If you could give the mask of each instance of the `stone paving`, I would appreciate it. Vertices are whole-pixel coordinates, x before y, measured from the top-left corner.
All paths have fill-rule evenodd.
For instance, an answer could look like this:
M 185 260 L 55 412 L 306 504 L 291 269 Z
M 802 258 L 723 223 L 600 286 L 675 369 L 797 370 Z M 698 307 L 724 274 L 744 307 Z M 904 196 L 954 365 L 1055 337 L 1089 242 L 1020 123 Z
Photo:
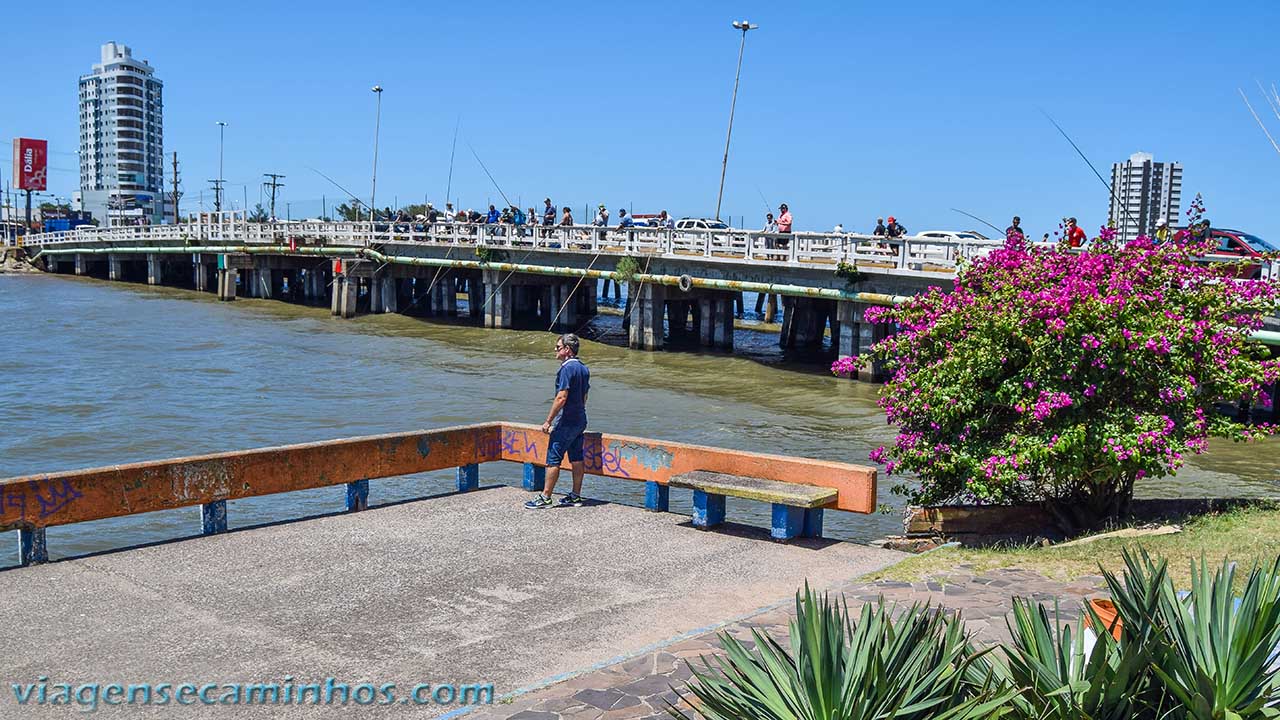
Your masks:
M 714 631 L 684 639 L 603 668 L 593 670 L 464 714 L 468 720 L 507 718 L 514 720 L 631 720 L 669 718 L 667 703 L 679 700 L 671 686 L 683 689 L 691 674 L 688 663 L 721 651 L 716 632 L 727 632 L 750 646 L 752 629 L 762 630 L 785 642 L 788 625 L 794 614 L 793 605 L 769 609 Z M 1102 578 L 1090 575 L 1069 584 L 1053 581 L 1031 572 L 1013 568 L 975 575 L 963 564 L 952 574 L 913 583 L 892 581 L 846 582 L 828 589 L 843 593 L 851 610 L 881 598 L 894 603 L 932 602 L 961 613 L 979 646 L 1008 640 L 1005 618 L 1016 596 L 1049 603 L 1059 599 L 1063 619 L 1076 620 L 1084 599 L 1102 595 Z

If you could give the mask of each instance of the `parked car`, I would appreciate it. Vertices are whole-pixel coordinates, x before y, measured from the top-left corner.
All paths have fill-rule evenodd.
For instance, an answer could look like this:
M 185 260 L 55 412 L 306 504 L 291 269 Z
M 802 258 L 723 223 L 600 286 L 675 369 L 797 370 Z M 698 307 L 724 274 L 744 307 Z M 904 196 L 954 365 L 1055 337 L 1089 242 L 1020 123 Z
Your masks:
M 675 229 L 680 230 L 690 229 L 699 230 L 723 230 L 730 229 L 728 225 L 722 221 L 713 219 L 699 218 L 683 218 L 675 222 Z
M 1260 258 L 1263 254 L 1280 252 L 1280 246 L 1249 233 L 1228 228 L 1210 228 L 1210 234 L 1216 245 L 1212 255 L 1217 257 L 1226 256 L 1242 259 Z M 1253 264 L 1247 271 L 1240 273 L 1240 277 L 1255 279 L 1262 274 L 1263 268 L 1262 264 Z M 1186 231 L 1185 226 L 1174 229 L 1178 232 Z

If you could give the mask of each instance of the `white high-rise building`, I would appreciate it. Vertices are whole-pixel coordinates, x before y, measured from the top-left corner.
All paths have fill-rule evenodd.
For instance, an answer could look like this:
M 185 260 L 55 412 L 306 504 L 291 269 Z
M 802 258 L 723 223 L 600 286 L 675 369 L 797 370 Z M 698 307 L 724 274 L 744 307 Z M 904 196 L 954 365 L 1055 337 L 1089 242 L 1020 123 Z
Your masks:
M 90 212 L 100 225 L 162 223 L 171 212 L 164 195 L 163 150 L 163 114 L 162 81 L 154 77 L 154 69 L 146 62 L 132 58 L 129 46 L 109 41 L 101 47 L 101 62 L 79 80 L 80 186 L 79 201 L 81 209 Z
M 1150 153 L 1139 152 L 1132 155 L 1127 162 L 1113 164 L 1111 184 L 1113 192 L 1110 204 L 1109 221 L 1118 230 L 1118 238 L 1123 241 L 1131 240 L 1141 235 L 1152 236 L 1162 220 L 1168 222 L 1171 227 L 1179 223 L 1182 168 L 1181 163 L 1156 163 Z

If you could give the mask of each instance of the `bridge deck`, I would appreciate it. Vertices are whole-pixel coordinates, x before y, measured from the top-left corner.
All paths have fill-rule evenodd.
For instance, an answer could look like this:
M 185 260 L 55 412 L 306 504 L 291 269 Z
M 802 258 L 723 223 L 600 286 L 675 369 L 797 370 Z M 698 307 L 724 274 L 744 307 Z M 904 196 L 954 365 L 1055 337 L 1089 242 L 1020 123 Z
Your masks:
M 394 683 L 404 692 L 417 683 L 493 683 L 498 696 L 790 598 L 805 579 L 819 588 L 889 564 L 900 554 L 853 544 L 806 540 L 789 547 L 768 542 L 766 531 L 695 533 L 684 516 L 605 504 L 531 512 L 520 507 L 529 494 L 504 487 L 351 513 L 0 572 L 0 606 L 8 610 L 0 641 L 4 651 L 0 716 L 65 717 L 67 708 L 17 706 L 9 686 L 47 676 L 49 683 L 279 683 L 291 674 L 296 682 Z M 226 718 L 343 717 L 341 707 L 219 706 L 212 714 Z M 131 706 L 119 712 L 129 717 L 163 717 L 174 708 Z M 394 716 L 405 708 L 359 708 L 360 715 Z M 458 708 L 454 706 L 422 708 L 414 716 L 430 718 Z

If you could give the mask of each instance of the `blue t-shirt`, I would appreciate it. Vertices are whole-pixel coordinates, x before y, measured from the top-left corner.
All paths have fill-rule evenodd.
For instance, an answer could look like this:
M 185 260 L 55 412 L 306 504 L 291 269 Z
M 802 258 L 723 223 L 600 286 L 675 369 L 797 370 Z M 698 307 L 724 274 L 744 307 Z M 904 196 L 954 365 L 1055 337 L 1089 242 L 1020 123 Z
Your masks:
M 586 425 L 585 399 L 589 390 L 589 369 L 577 357 L 566 360 L 561 366 L 556 377 L 556 392 L 567 390 L 568 396 L 556 425 Z

